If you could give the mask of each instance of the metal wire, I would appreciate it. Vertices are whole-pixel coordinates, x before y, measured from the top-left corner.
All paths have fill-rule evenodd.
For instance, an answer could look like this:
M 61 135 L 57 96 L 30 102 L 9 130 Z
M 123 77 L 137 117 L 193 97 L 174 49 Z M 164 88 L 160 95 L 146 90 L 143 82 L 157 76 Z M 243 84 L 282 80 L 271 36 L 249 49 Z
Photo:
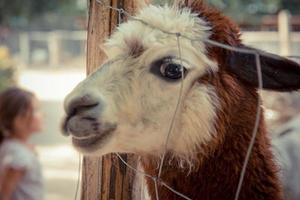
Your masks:
M 157 183 L 157 179 L 155 178 L 153 178 L 155 189 L 156 200 L 159 200 L 159 195 Z
M 124 165 L 125 165 L 130 169 L 136 172 L 137 173 L 141 174 L 148 178 L 152 178 L 150 179 L 154 180 L 174 193 L 179 196 L 186 200 L 192 200 L 192 199 L 181 193 L 175 190 L 168 185 L 159 178 L 155 176 L 152 176 L 148 174 L 143 171 L 137 169 L 129 164 L 117 153 L 115 153 Z M 156 196 L 158 195 L 158 189 L 155 188 Z M 158 185 L 154 186 L 157 187 L 157 186 Z
M 191 200 L 192 199 L 183 194 L 175 190 L 160 179 L 161 174 L 163 169 L 163 165 L 166 153 L 170 135 L 171 133 L 182 96 L 183 84 L 183 73 L 182 78 L 178 101 L 176 105 L 175 111 L 172 119 L 170 125 L 165 144 L 164 148 L 164 152 L 159 166 L 159 171 L 157 177 L 149 175 L 143 171 L 139 170 L 134 167 L 130 165 L 117 153 L 116 154 L 121 161 L 129 168 L 134 171 L 143 175 L 148 178 L 151 178 L 154 182 L 156 199 L 159 200 L 158 183 L 165 187 L 175 194 L 187 200 Z M 230 46 L 209 39 L 205 39 L 201 38 L 201 42 L 202 41 L 210 45 L 215 46 L 229 50 L 246 54 L 250 54 L 255 55 L 256 64 L 258 80 L 258 88 L 261 89 L 263 88 L 263 82 L 262 77 L 260 57 L 261 55 L 275 58 L 276 56 L 266 54 L 262 51 L 251 49 L 242 48 Z M 121 22 L 121 14 L 125 14 L 130 20 L 134 20 L 139 22 L 151 28 L 159 30 L 163 33 L 176 36 L 177 42 L 178 51 L 181 63 L 182 61 L 181 55 L 180 38 L 190 39 L 188 40 L 193 41 L 199 41 L 199 38 L 192 38 L 185 35 L 181 33 L 167 31 L 153 25 L 143 20 L 136 17 L 132 16 L 122 8 L 116 8 L 106 4 L 103 0 L 97 0 L 95 1 L 108 9 L 115 10 L 118 14 L 119 18 L 119 22 Z M 261 113 L 261 99 L 259 94 L 258 99 L 256 114 L 256 118 L 251 138 L 240 175 L 238 184 L 235 196 L 235 200 L 238 200 L 248 164 L 258 131 Z M 299 58 L 299 56 L 290 56 L 294 58 Z
M 175 111 L 171 120 L 171 123 L 168 132 L 164 148 L 164 150 L 159 167 L 158 178 L 162 177 L 161 176 L 163 166 L 165 158 L 166 152 L 167 152 L 167 148 L 170 136 L 172 132 L 172 130 L 174 126 L 175 119 L 177 115 L 177 111 L 178 112 L 182 97 L 183 87 L 184 75 L 184 71 L 183 66 L 181 53 L 180 38 L 180 33 L 176 34 L 177 43 L 179 58 L 181 66 L 181 81 L 179 93 L 178 100 L 175 109 Z
M 290 55 L 292 56 L 288 56 L 286 57 L 291 58 L 300 59 L 300 56 Z
M 75 196 L 74 199 L 77 200 L 78 192 L 79 190 L 79 186 L 81 182 L 81 167 L 82 163 L 81 165 L 82 157 L 80 153 L 79 155 L 78 170 L 78 174 L 76 186 L 75 192 Z
M 162 182 L 161 183 L 161 184 L 174 193 L 179 196 L 183 198 L 184 199 L 188 200 L 192 200 L 192 199 L 186 196 L 181 193 L 180 193 L 172 188 L 173 187 L 168 186 L 166 183 Z
M 237 189 L 235 196 L 235 200 L 238 200 L 246 171 L 247 166 L 249 161 L 250 156 L 255 142 L 256 136 L 258 132 L 259 125 L 261 113 L 261 99 L 259 94 L 258 97 L 258 101 L 256 114 L 256 118 L 254 128 L 252 133 L 252 137 L 247 151 L 245 159 L 243 165 Z M 262 75 L 261 70 L 260 55 L 258 54 L 255 55 L 257 71 L 258 79 L 258 85 L 259 89 L 262 89 L 263 87 Z
M 130 165 L 117 153 L 115 153 L 122 162 L 129 168 L 135 171 L 136 172 L 137 172 L 149 178 L 157 178 L 155 177 L 150 175 L 142 171 L 137 169 Z

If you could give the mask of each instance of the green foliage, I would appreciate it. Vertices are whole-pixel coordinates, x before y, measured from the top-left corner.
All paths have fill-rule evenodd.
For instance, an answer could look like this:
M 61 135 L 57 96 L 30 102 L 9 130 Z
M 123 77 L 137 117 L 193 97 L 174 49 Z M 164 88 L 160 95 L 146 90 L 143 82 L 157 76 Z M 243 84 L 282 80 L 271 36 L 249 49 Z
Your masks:
M 298 14 L 299 16 L 300 12 L 300 1 L 298 0 L 281 0 L 281 5 L 280 3 L 281 8 L 289 10 L 292 14 Z

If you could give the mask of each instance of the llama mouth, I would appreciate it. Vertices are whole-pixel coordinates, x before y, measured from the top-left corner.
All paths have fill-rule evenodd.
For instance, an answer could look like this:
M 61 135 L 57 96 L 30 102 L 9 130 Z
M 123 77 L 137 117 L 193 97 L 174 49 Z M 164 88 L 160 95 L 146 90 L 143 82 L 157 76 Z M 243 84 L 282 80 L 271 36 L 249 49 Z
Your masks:
M 109 129 L 105 131 L 98 135 L 93 135 L 85 137 L 80 137 L 72 136 L 72 142 L 74 146 L 82 148 L 87 148 L 91 149 L 96 145 L 105 140 L 108 138 L 115 129 L 115 128 L 113 129 Z

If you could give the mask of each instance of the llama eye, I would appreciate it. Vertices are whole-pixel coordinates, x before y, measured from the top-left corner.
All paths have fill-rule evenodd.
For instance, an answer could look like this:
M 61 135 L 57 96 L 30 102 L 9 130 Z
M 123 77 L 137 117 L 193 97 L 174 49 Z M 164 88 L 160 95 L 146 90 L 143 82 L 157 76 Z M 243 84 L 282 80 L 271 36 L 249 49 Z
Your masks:
M 171 79 L 178 79 L 182 78 L 182 75 L 184 75 L 186 71 L 186 69 L 182 66 L 179 64 L 167 62 L 168 63 L 163 63 L 160 67 L 160 73 L 165 77 Z M 183 69 L 183 74 L 182 72 Z

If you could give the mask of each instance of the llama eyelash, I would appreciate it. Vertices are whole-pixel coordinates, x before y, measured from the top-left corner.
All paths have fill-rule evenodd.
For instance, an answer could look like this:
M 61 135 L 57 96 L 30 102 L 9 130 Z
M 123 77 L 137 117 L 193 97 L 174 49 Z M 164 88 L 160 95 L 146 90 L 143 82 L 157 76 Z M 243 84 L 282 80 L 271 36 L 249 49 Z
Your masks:
M 180 79 L 182 75 L 185 77 L 187 75 L 188 71 L 185 66 L 186 66 L 183 62 L 173 57 L 168 57 L 160 59 L 157 61 L 153 62 L 150 66 L 150 73 L 151 73 L 167 82 L 174 82 Z M 183 69 L 183 73 L 182 71 Z

